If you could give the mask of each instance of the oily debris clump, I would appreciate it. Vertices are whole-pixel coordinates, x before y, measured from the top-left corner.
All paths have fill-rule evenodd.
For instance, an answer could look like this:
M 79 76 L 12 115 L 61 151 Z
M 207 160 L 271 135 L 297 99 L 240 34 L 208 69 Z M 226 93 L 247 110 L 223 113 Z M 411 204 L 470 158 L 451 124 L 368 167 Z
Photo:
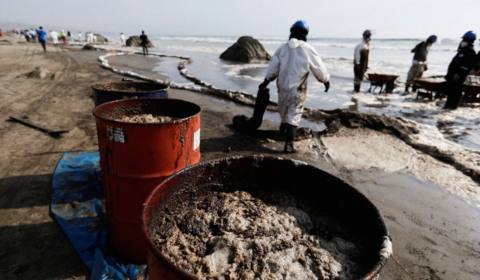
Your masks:
M 174 120 L 174 118 L 166 116 L 147 114 L 139 114 L 135 115 L 129 116 L 124 116 L 114 119 L 117 121 L 131 123 L 161 123 L 170 122 Z
M 240 279 L 245 280 L 252 279 L 338 279 L 345 280 L 355 278 L 356 264 L 348 258 L 348 253 L 356 250 L 354 244 L 337 237 L 328 242 L 320 237 L 306 233 L 313 227 L 309 214 L 295 207 L 269 205 L 245 191 L 228 192 L 216 192 L 212 191 L 183 203 L 178 203 L 171 207 L 160 208 L 157 213 L 158 223 L 149 231 L 159 250 L 177 266 L 200 279 Z

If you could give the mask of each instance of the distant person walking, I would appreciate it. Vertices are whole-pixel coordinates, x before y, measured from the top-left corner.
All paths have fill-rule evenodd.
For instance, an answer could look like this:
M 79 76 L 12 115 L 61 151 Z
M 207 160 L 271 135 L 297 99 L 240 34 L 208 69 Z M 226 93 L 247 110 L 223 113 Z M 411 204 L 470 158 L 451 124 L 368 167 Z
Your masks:
M 369 50 L 371 37 L 371 30 L 365 30 L 363 34 L 363 38 L 361 42 L 357 45 L 354 51 L 354 92 L 360 92 L 360 87 L 363 81 L 365 73 L 368 69 L 369 54 Z
M 65 34 L 64 30 L 61 30 L 60 37 L 61 37 L 64 44 L 67 44 L 68 42 L 66 32 Z
M 23 34 L 27 42 L 30 42 L 30 37 L 31 39 L 30 33 L 28 29 L 25 29 L 23 32 Z
M 120 35 L 121 48 L 122 47 L 126 46 L 126 39 L 124 34 L 122 32 Z
M 47 33 L 44 31 L 42 26 L 40 26 L 38 30 L 36 30 L 38 37 L 38 39 L 42 46 L 44 51 L 46 51 L 46 39 Z
M 87 44 L 92 44 L 93 42 L 93 33 L 91 32 L 87 32 L 86 35 Z
M 72 35 L 70 31 L 67 31 L 67 35 L 69 43 L 70 44 L 74 43 L 74 37 L 73 39 Z
M 143 52 L 144 57 L 145 56 L 148 55 L 148 38 L 144 31 L 142 31 L 142 35 L 140 36 L 141 44 Z
M 49 34 L 52 39 L 54 45 L 57 46 L 58 44 L 58 39 L 59 35 L 56 31 L 52 30 L 51 29 Z
M 14 38 L 20 38 L 21 37 L 20 30 L 15 28 L 13 31 L 14 35 L 15 33 Z
M 29 32 L 31 37 L 31 41 L 32 43 L 36 43 L 37 40 L 36 39 L 37 34 L 35 30 L 32 28 L 31 28 Z
M 427 71 L 428 67 L 427 66 L 427 58 L 429 50 L 433 43 L 437 41 L 437 35 L 431 35 L 427 40 L 422 42 L 415 46 L 416 47 L 410 51 L 414 54 L 412 64 L 408 73 L 405 90 L 405 92 L 409 92 L 409 87 L 413 84 L 415 79 L 422 77 L 424 71 Z
M 463 96 L 463 86 L 467 76 L 469 74 L 475 63 L 476 55 L 473 44 L 476 39 L 476 33 L 472 31 L 468 31 L 462 38 L 463 39 L 459 46 L 456 56 L 452 60 L 448 68 L 447 74 L 445 77 L 446 81 L 446 86 L 448 97 L 444 107 L 444 109 L 457 109 L 458 106 Z

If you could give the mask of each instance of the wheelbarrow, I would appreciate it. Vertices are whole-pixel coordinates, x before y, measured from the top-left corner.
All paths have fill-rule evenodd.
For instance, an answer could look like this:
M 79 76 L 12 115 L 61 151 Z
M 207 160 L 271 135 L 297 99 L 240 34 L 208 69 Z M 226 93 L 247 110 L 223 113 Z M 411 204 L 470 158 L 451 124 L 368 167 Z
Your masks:
M 395 75 L 391 75 L 372 73 L 368 73 L 368 78 L 367 78 L 370 82 L 371 84 L 369 89 L 368 92 L 372 92 L 372 87 L 374 87 L 373 92 L 377 87 L 381 87 L 379 93 L 385 92 L 386 93 L 392 93 L 395 87 L 396 87 L 395 82 L 395 81 L 399 76 Z
M 416 99 L 420 98 L 428 98 L 432 100 L 441 98 L 445 96 L 445 89 L 446 81 L 443 76 L 430 76 L 432 77 L 419 78 L 415 79 L 413 86 L 413 91 L 417 90 L 417 94 Z
M 466 81 L 464 84 L 464 93 L 463 102 L 466 103 L 475 103 L 480 102 L 480 72 L 475 75 L 471 75 L 467 77 Z

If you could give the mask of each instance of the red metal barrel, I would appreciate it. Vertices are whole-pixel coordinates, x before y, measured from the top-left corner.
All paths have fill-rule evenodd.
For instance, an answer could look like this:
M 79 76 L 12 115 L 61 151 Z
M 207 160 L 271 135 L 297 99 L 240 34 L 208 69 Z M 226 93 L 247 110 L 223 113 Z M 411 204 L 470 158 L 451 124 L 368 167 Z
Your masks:
M 383 247 L 384 238 L 389 236 L 387 225 L 376 207 L 361 193 L 355 188 L 338 178 L 312 166 L 301 163 L 297 161 L 271 157 L 259 156 L 250 157 L 234 157 L 200 163 L 186 168 L 162 182 L 149 196 L 143 206 L 142 219 L 142 229 L 148 243 L 148 257 L 149 279 L 154 280 L 198 280 L 196 277 L 175 266 L 156 246 L 151 235 L 151 228 L 159 218 L 156 214 L 157 210 L 170 202 L 176 203 L 179 198 L 192 197 L 190 192 L 202 193 L 211 189 L 218 191 L 219 186 L 228 186 L 231 192 L 231 188 L 266 194 L 277 192 L 288 193 L 297 204 L 312 205 L 311 213 L 323 213 L 339 224 L 327 229 L 332 234 L 336 231 L 338 225 L 342 228 L 341 232 L 355 239 L 355 245 L 361 245 L 363 262 L 365 267 L 361 280 L 373 280 L 380 272 L 388 258 L 378 254 Z M 340 234 L 332 236 L 344 237 Z
M 142 98 L 138 99 L 128 99 L 105 103 L 97 107 L 93 111 L 96 121 L 102 171 L 105 193 L 105 204 L 108 217 L 109 233 L 108 241 L 109 247 L 116 256 L 131 263 L 142 264 L 147 263 L 147 244 L 141 230 L 140 221 L 142 204 L 154 188 L 168 176 L 190 165 L 200 161 L 200 118 L 201 108 L 197 105 L 186 101 L 171 99 Z M 156 114 L 173 117 L 174 121 L 163 123 L 128 123 L 114 120 L 126 115 L 130 116 L 139 114 Z
M 93 92 L 94 98 L 94 103 L 96 107 L 104 103 L 117 100 L 133 98 L 168 98 L 168 86 L 163 85 L 159 84 L 142 82 L 119 82 L 115 83 L 98 83 L 91 86 Z

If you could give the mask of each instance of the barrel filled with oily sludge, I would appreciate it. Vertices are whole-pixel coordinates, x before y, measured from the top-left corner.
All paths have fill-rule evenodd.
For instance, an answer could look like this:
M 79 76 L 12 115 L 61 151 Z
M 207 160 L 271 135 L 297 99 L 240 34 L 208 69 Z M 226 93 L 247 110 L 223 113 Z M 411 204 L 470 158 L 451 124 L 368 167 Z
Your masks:
M 225 158 L 196 164 L 174 174 L 159 185 L 146 200 L 142 214 L 142 229 L 148 241 L 148 255 L 149 279 L 189 280 L 210 279 L 351 279 L 371 280 L 375 279 L 391 254 L 391 241 L 386 223 L 375 205 L 357 189 L 340 179 L 313 166 L 294 160 L 263 156 Z
M 166 178 L 172 174 L 190 165 L 200 161 L 200 118 L 201 108 L 193 103 L 174 99 L 140 98 L 115 101 L 102 104 L 93 110 L 96 121 L 100 155 L 100 161 L 105 193 L 105 206 L 108 218 L 109 234 L 108 239 L 109 249 L 122 260 L 137 264 L 147 263 L 147 244 L 141 230 L 140 219 L 142 204 L 153 189 Z

